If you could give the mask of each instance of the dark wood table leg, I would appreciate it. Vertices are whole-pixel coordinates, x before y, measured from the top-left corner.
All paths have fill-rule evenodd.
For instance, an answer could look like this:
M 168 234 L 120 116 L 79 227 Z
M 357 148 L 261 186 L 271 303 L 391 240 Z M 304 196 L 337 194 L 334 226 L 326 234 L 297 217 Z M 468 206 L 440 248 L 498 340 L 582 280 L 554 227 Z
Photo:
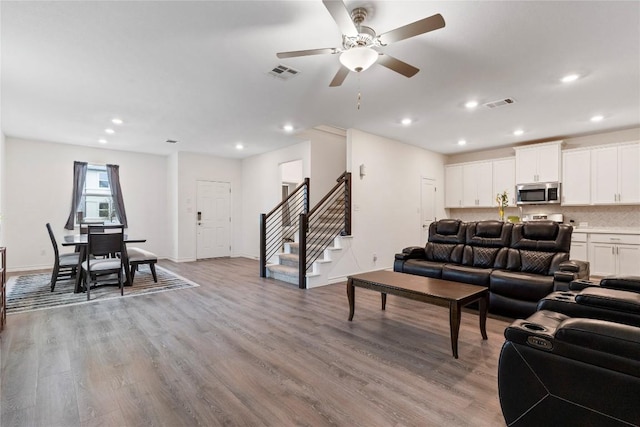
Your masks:
M 451 342 L 452 350 L 454 358 L 458 359 L 458 339 L 461 317 L 461 308 L 455 300 L 450 303 L 450 326 Z
M 387 295 L 386 293 L 381 293 L 382 305 L 382 310 L 384 310 L 386 309 L 386 305 Z
M 349 316 L 348 321 L 352 321 L 354 315 L 355 303 L 355 296 L 354 294 L 355 288 L 353 284 L 352 279 L 348 279 L 347 284 L 347 293 L 349 304 Z
M 479 320 L 480 330 L 484 341 L 488 339 L 486 331 L 486 324 L 487 312 L 489 301 L 489 295 L 487 290 L 479 300 Z

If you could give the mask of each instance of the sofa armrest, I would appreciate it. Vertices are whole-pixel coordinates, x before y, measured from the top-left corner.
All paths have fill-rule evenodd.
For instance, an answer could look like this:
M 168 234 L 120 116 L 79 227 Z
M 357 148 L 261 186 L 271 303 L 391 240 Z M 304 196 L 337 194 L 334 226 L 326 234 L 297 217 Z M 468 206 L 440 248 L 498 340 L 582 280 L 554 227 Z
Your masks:
M 576 291 L 580 291 L 588 287 L 594 286 L 598 286 L 598 283 L 583 279 L 578 279 L 570 282 L 569 286 L 569 290 Z
M 600 282 L 600 286 L 604 288 L 612 289 L 616 289 L 635 292 L 640 294 L 640 277 L 636 276 L 611 276 L 603 278 Z
M 401 253 L 395 254 L 395 260 L 421 259 L 425 259 L 426 257 L 425 248 L 420 246 L 409 246 L 411 247 L 404 248 Z
M 601 287 L 589 287 L 578 293 L 575 298 L 577 303 L 585 306 L 601 308 L 616 311 L 620 311 L 640 315 L 640 294 L 632 292 L 614 289 L 609 289 Z
M 640 352 L 640 328 L 634 326 L 594 319 L 576 318 L 572 318 L 562 321 L 555 332 L 556 353 L 574 353 L 583 351 L 587 354 L 594 352 L 611 355 L 620 358 L 634 360 L 637 367 L 638 361 L 637 356 Z
M 559 269 L 554 272 L 554 290 L 557 291 L 571 289 L 570 284 L 574 281 L 580 279 L 588 279 L 590 271 L 589 263 L 585 261 L 575 260 L 568 260 L 559 264 Z

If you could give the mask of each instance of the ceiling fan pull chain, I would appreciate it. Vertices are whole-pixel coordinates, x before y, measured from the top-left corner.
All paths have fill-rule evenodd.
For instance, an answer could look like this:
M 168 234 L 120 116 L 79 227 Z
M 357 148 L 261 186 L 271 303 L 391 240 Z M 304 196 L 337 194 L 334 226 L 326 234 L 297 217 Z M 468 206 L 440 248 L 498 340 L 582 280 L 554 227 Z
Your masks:
M 361 103 L 361 99 L 360 80 L 360 73 L 357 73 L 358 82 L 358 86 L 357 103 L 357 108 L 359 111 Z

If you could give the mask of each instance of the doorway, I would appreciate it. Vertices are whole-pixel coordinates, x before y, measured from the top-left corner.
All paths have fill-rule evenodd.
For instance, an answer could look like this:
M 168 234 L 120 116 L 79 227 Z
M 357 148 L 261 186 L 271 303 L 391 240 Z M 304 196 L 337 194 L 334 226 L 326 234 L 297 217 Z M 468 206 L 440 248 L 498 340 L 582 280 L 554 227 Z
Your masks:
M 231 252 L 230 237 L 231 216 L 230 213 L 230 198 L 231 192 L 230 183 L 226 182 L 197 181 L 197 204 L 196 208 L 197 212 L 196 220 L 197 234 L 197 245 L 196 258 L 201 259 L 230 256 Z
M 436 180 L 422 177 L 420 186 L 421 190 L 421 229 L 420 233 L 421 240 L 419 241 L 423 244 L 427 242 L 429 234 L 429 226 L 431 222 L 436 221 Z

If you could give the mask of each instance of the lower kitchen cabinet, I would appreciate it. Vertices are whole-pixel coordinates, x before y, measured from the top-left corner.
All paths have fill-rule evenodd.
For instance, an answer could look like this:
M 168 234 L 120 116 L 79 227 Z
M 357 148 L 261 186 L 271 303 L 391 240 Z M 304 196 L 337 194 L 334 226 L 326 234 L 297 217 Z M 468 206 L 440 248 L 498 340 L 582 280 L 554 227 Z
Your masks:
M 608 234 L 589 234 L 588 256 L 590 264 L 590 274 L 594 276 L 621 275 L 640 275 L 640 235 Z

